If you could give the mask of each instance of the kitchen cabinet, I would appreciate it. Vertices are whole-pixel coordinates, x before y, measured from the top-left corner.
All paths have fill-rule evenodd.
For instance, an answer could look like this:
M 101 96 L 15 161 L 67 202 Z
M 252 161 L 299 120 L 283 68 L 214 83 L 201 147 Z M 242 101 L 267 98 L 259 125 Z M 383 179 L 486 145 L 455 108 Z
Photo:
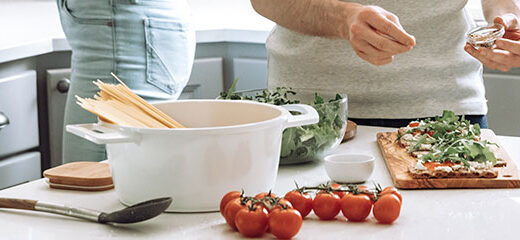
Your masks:
M 213 99 L 218 96 L 223 89 L 223 58 L 207 58 L 195 59 L 189 81 L 187 85 L 181 94 L 180 99 Z
M 267 60 L 258 58 L 233 58 L 234 79 L 239 79 L 236 88 L 238 90 L 263 89 L 267 88 Z
M 40 156 L 37 147 L 39 146 L 38 115 L 36 87 L 36 72 L 32 70 L 10 75 L 6 77 L 0 78 L 0 111 L 8 122 L 4 126 L 0 131 L 0 189 L 28 181 L 36 179 L 40 177 Z M 22 169 L 28 169 L 27 173 Z M 33 151 L 30 153 L 25 153 L 29 151 Z
M 483 75 L 486 92 L 486 96 L 488 100 L 488 107 L 489 111 L 487 116 L 489 124 L 489 128 L 494 130 L 495 133 L 503 135 L 514 136 L 520 136 L 520 125 L 517 123 L 520 118 L 520 95 L 517 93 L 520 89 L 520 76 L 516 75 L 489 73 L 484 73 Z
M 199 43 L 197 46 L 195 58 L 198 59 L 220 57 L 223 59 L 223 73 L 224 89 L 228 89 L 237 76 L 239 79 L 239 90 L 244 90 L 254 88 L 262 88 L 267 85 L 266 71 L 267 59 L 265 44 L 250 43 L 222 42 L 216 43 Z
M 9 187 L 30 181 L 41 178 L 41 163 L 40 152 L 36 151 L 32 151 L 20 154 L 0 160 L 0 189 Z
M 28 71 L 23 73 L 0 79 L 0 110 L 9 120 L 9 124 L 0 131 L 0 157 L 36 147 L 39 145 L 38 132 L 38 120 L 36 94 L 36 75 L 35 71 Z
M 62 138 L 63 130 L 64 112 L 70 80 L 70 67 L 65 69 L 52 69 L 46 71 L 46 80 L 47 99 L 49 139 L 50 155 L 50 166 L 54 167 L 62 164 Z

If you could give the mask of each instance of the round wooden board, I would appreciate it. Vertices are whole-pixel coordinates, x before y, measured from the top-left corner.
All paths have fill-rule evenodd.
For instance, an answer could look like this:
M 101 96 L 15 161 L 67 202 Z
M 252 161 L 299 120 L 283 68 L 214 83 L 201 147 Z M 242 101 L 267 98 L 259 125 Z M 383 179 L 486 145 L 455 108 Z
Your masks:
M 49 179 L 49 186 L 59 188 L 65 189 L 60 186 L 67 186 L 67 189 L 75 190 L 85 190 L 88 187 L 100 187 L 99 190 L 106 190 L 106 188 L 113 184 L 111 172 L 107 163 L 91 162 L 72 162 L 44 171 L 43 176 Z M 78 188 L 74 189 L 74 186 L 78 186 Z

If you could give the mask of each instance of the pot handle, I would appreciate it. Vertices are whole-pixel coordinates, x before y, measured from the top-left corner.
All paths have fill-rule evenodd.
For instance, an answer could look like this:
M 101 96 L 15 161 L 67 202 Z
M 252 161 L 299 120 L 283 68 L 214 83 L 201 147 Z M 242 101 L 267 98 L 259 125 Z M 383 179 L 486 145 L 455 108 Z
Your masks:
M 290 115 L 285 126 L 285 128 L 295 127 L 297 126 L 308 125 L 318 123 L 319 119 L 319 116 L 316 110 L 312 107 L 308 105 L 302 104 L 291 104 L 287 105 L 283 105 L 279 106 L 289 111 L 294 111 L 302 113 L 300 115 L 296 115 L 288 114 Z
M 121 133 L 120 131 L 105 127 L 102 126 L 96 123 L 86 124 L 67 125 L 66 128 L 67 131 L 92 142 L 99 144 L 118 143 L 133 142 L 135 141 L 133 137 Z

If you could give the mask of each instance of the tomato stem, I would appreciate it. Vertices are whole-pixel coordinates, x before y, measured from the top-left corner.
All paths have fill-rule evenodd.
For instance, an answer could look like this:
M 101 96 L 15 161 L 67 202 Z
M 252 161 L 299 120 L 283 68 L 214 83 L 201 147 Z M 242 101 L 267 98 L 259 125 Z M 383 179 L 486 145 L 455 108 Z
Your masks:
M 358 194 L 368 194 L 370 195 L 379 193 L 382 190 L 379 190 L 380 188 L 379 184 L 372 189 L 359 189 L 357 185 L 351 184 L 346 185 L 346 188 L 343 188 L 345 185 L 338 184 L 341 186 L 337 188 L 332 187 L 332 183 L 329 182 L 325 184 L 320 184 L 316 186 L 304 186 L 300 187 L 295 183 L 297 188 L 295 189 L 294 190 L 302 193 L 309 190 L 313 190 L 324 191 L 329 193 L 334 192 L 349 192 L 357 195 Z

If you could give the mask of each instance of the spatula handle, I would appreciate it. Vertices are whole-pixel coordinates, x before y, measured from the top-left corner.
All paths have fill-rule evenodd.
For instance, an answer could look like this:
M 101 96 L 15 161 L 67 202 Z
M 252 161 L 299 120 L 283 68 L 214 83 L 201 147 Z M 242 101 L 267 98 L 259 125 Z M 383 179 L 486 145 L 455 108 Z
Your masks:
M 59 204 L 45 202 L 39 201 L 22 199 L 6 198 L 0 198 L 0 208 L 7 208 L 18 209 L 31 210 L 52 213 L 57 214 L 84 219 L 97 222 L 101 212 L 96 211 L 87 209 L 77 208 Z
M 57 214 L 89 220 L 91 221 L 98 222 L 99 216 L 102 212 L 97 211 L 93 210 L 73 207 L 68 206 L 60 204 L 38 201 L 34 207 L 34 210 L 39 211 Z
M 35 210 L 35 206 L 37 202 L 38 201 L 32 200 L 23 199 L 7 198 L 0 198 L 0 208 L 9 208 L 20 209 L 31 210 Z

